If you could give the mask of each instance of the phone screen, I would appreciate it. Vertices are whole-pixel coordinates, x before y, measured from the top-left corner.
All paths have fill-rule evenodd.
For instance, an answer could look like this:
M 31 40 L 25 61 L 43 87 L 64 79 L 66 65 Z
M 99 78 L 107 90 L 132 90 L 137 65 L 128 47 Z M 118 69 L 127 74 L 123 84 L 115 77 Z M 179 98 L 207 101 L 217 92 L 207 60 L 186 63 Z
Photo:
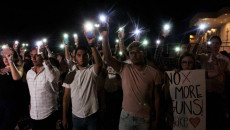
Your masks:
M 64 38 L 65 45 L 66 44 L 68 44 L 68 38 Z
M 92 31 L 88 31 L 87 33 L 86 31 L 87 38 L 93 38 L 94 36 L 93 32 Z

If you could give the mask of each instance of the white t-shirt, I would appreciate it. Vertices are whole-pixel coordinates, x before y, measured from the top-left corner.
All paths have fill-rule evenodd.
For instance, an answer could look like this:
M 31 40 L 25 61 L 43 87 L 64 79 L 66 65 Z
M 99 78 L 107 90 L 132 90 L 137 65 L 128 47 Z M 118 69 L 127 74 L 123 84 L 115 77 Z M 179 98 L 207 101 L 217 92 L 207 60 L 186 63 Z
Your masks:
M 94 65 L 90 65 L 81 70 L 75 69 L 76 73 L 74 77 L 74 79 L 71 84 L 63 83 L 63 87 L 72 89 L 71 90 L 71 94 L 72 108 L 72 113 L 76 116 L 82 118 L 88 117 L 98 111 L 99 106 L 98 105 L 97 91 L 96 84 L 96 79 L 97 75 L 94 70 Z

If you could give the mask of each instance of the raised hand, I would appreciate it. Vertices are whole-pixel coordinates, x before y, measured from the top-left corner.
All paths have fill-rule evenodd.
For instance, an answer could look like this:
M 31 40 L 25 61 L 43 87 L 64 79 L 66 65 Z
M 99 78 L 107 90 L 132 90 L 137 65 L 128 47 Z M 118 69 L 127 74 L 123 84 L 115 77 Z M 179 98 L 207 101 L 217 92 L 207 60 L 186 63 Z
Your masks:
M 107 36 L 109 31 L 109 25 L 110 24 L 106 23 L 107 30 L 103 30 L 102 32 L 99 28 L 99 34 L 103 37 Z
M 13 54 L 9 54 L 11 55 L 6 55 L 6 57 L 8 61 L 12 61 L 13 59 Z
M 136 35 L 134 36 L 135 40 L 135 41 L 139 41 L 141 39 Z
M 125 33 L 120 31 L 119 30 L 118 35 L 119 39 L 124 39 L 125 35 Z
M 84 32 L 86 39 L 89 45 L 93 44 L 95 40 L 95 37 L 91 38 L 89 38 L 85 35 L 87 35 L 86 32 Z

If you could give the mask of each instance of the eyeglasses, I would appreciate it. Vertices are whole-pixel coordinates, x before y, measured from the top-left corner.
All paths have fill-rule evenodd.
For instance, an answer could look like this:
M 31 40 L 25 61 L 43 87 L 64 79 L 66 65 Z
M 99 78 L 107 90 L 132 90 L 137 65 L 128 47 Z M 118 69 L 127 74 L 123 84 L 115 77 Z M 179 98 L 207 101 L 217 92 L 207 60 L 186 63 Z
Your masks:
M 192 65 L 194 63 L 191 61 L 182 61 L 181 64 L 186 65 Z
M 130 51 L 129 53 L 130 55 L 139 54 L 143 52 L 144 51 Z

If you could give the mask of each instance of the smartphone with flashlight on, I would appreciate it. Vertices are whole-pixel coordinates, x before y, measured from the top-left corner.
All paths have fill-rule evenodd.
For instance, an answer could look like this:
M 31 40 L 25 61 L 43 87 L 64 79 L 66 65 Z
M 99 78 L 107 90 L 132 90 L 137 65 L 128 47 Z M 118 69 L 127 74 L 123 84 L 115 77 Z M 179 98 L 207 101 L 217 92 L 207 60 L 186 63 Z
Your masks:
M 37 54 L 42 54 L 42 50 L 44 46 L 43 47 L 43 42 L 41 41 L 39 41 L 35 44 L 37 44 Z
M 68 34 L 65 33 L 63 36 L 64 38 L 63 39 L 65 44 L 68 44 Z
M 107 25 L 108 21 L 108 17 L 107 16 L 102 14 L 102 15 L 99 16 L 99 22 L 100 20 L 99 28 L 99 32 L 106 31 L 108 31 Z
M 6 56 L 7 54 L 7 56 L 11 54 L 12 52 L 10 48 L 9 49 L 8 45 L 3 45 L 2 48 L 1 54 L 2 56 Z
M 87 31 L 86 33 L 86 37 L 90 39 L 90 38 L 94 38 L 95 37 L 93 31 Z
M 108 31 L 107 24 L 108 23 L 101 23 L 99 27 L 99 32 L 106 31 Z
M 119 28 L 118 32 L 121 34 L 121 37 L 124 37 L 124 28 Z
M 94 38 L 95 36 L 94 31 L 94 27 L 92 23 L 90 22 L 86 22 L 84 26 L 84 29 L 86 37 L 90 39 L 90 38 Z

